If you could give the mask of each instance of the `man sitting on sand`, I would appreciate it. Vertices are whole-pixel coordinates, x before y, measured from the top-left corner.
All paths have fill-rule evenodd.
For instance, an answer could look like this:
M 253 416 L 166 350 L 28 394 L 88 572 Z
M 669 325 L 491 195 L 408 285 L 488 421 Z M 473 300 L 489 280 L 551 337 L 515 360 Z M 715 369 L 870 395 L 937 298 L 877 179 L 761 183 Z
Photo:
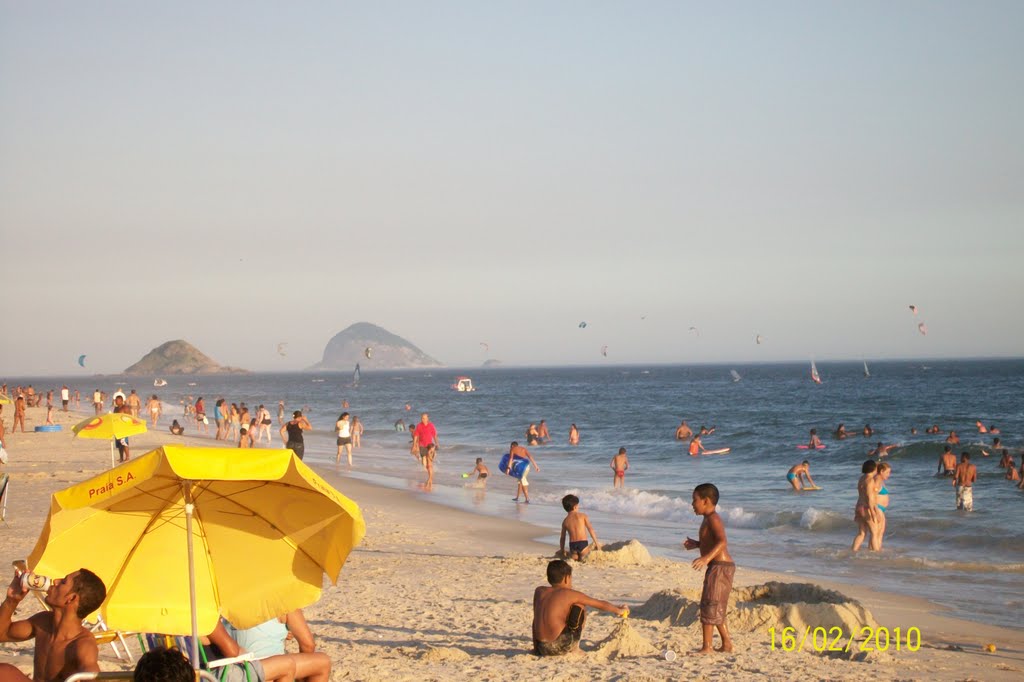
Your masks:
M 81 672 L 99 672 L 97 643 L 91 632 L 83 626 L 82 619 L 99 608 L 106 596 L 106 589 L 101 579 L 83 567 L 61 579 L 53 579 L 43 601 L 53 610 L 37 613 L 26 620 L 12 621 L 13 614 L 28 592 L 22 585 L 20 574 L 16 575 L 7 590 L 6 596 L 0 607 L 0 642 L 18 642 L 36 639 L 33 675 L 30 679 L 12 665 L 0 662 L 0 682 L 34 680 L 38 682 L 63 680 L 73 674 Z
M 579 499 L 576 495 L 568 494 L 562 498 L 562 504 L 567 514 L 561 526 L 560 545 L 560 553 L 564 554 L 566 535 L 569 539 L 569 556 L 581 562 L 592 548 L 588 546 L 587 533 L 593 540 L 593 549 L 600 549 L 599 542 L 589 520 L 588 516 L 578 511 Z
M 550 586 L 537 586 L 534 596 L 534 617 L 532 627 L 534 653 L 539 656 L 561 656 L 577 650 L 585 622 L 585 607 L 589 606 L 621 616 L 628 614 L 628 607 L 614 605 L 608 602 L 594 599 L 572 588 L 572 568 L 565 560 L 557 559 L 548 563 L 547 570 L 547 579 Z
M 793 466 L 788 472 L 786 477 L 788 482 L 792 485 L 793 489 L 799 491 L 805 486 L 815 488 L 817 487 L 809 473 L 809 461 L 805 460 L 801 463 Z M 806 478 L 806 483 L 804 483 L 804 478 Z

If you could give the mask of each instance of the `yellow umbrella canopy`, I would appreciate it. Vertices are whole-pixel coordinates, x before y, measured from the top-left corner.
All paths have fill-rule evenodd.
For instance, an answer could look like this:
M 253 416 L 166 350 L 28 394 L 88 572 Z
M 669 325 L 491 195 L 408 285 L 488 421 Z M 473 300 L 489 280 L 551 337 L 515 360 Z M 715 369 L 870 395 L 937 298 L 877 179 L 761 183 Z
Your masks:
M 14 402 L 12 398 L 5 394 L 0 394 L 0 405 L 5 404 L 11 404 Z
M 365 523 L 357 504 L 339 493 L 288 450 L 214 448 L 163 446 L 91 479 L 53 494 L 48 519 L 27 563 L 35 572 L 60 577 L 83 566 L 101 576 L 109 592 L 101 610 L 110 628 L 178 634 L 207 634 L 213 630 L 221 614 L 239 628 L 250 627 L 320 599 L 324 572 L 334 584 L 349 553 L 365 535 Z M 190 567 L 194 567 L 194 598 L 190 598 Z
M 71 428 L 77 437 L 92 439 L 106 439 L 110 441 L 111 457 L 111 467 L 114 468 L 114 446 L 113 439 L 127 438 L 147 431 L 145 421 L 123 413 L 108 413 L 86 419 Z
M 93 439 L 105 439 L 124 438 L 148 431 L 145 422 L 128 414 L 118 413 L 108 413 L 89 418 L 72 427 L 72 431 L 79 437 Z

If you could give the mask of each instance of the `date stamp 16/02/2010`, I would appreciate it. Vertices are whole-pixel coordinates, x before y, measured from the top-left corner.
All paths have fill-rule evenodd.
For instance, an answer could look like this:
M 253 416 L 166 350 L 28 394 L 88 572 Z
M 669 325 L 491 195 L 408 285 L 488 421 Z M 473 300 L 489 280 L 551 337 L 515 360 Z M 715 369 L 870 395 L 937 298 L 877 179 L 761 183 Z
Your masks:
M 807 626 L 802 630 L 792 627 L 777 628 L 773 627 L 768 629 L 772 651 L 779 650 L 788 652 L 809 650 L 820 653 L 830 651 L 856 652 L 883 651 L 891 650 L 916 652 L 921 646 L 921 633 L 918 627 L 896 628 L 862 626 L 857 630 L 849 632 L 838 626 L 829 628 Z

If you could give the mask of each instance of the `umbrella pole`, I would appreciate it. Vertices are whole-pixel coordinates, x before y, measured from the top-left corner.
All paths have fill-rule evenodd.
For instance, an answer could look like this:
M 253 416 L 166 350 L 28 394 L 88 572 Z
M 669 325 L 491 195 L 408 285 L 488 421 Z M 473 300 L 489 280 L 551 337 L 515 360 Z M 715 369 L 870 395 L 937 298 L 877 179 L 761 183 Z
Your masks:
M 192 527 L 192 522 L 194 507 L 191 496 L 190 481 L 186 480 L 181 482 L 185 504 L 189 581 L 191 616 L 191 625 L 192 637 L 190 657 L 193 665 L 193 669 L 198 670 L 200 661 L 198 650 L 198 629 L 196 601 L 194 554 Z
M 110 443 L 111 465 L 111 469 L 115 467 L 114 450 L 114 442 L 112 439 Z

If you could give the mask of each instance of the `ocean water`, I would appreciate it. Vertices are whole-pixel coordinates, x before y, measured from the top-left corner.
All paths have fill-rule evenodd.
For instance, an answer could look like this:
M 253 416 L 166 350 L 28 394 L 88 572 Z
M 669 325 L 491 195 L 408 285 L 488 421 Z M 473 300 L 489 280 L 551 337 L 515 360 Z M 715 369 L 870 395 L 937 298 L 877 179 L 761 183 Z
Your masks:
M 818 363 L 824 384 L 812 384 L 805 364 L 585 367 L 363 372 L 359 386 L 352 386 L 352 374 L 272 374 L 168 379 L 162 389 L 126 377 L 22 379 L 44 388 L 67 382 L 88 397 L 95 386 L 111 392 L 116 383 L 161 396 L 168 416 L 179 416 L 186 397 L 204 395 L 210 415 L 215 398 L 266 404 L 276 419 L 276 401 L 284 399 L 288 411 L 304 409 L 315 427 L 307 437 L 306 460 L 334 463 L 334 425 L 345 399 L 367 428 L 350 475 L 408 490 L 437 502 L 481 513 L 521 519 L 552 529 L 542 540 L 556 543 L 563 494 L 576 492 L 603 542 L 636 537 L 658 554 L 679 560 L 693 557 L 679 545 L 700 526 L 689 505 L 693 487 L 706 481 L 717 484 L 732 554 L 739 565 L 858 584 L 926 598 L 952 609 L 953 615 L 1020 628 L 1024 572 L 1024 493 L 1003 478 L 997 456 L 979 456 L 993 436 L 976 433 L 975 419 L 998 426 L 1019 467 L 1024 435 L 1024 360 L 873 362 L 867 379 L 860 363 Z M 878 440 L 897 446 L 887 459 L 893 467 L 885 549 L 880 553 L 849 551 L 855 528 L 852 517 L 861 465 Z M 974 513 L 957 512 L 949 479 L 934 476 L 944 436 L 955 428 L 979 469 Z M 531 505 L 514 503 L 515 481 L 497 471 L 497 462 L 513 438 L 524 444 L 527 425 L 546 418 L 554 442 L 530 449 L 541 469 L 530 474 Z M 433 490 L 422 491 L 423 471 L 408 453 L 409 433 L 394 430 L 396 420 L 415 423 L 421 411 L 429 411 L 441 441 Z M 718 428 L 704 446 L 732 448 L 727 456 L 690 457 L 673 433 L 683 417 L 695 429 L 704 424 Z M 821 491 L 794 494 L 784 477 L 789 467 L 807 458 Z M 624 490 L 613 490 L 609 461 L 621 445 L 627 448 L 631 465 Z M 471 470 L 478 455 L 492 469 L 486 491 L 470 487 L 460 474 Z M 852 432 L 870 423 L 877 435 L 837 441 L 828 436 L 840 421 Z M 797 449 L 815 426 L 828 447 L 815 453 Z M 467 394 L 451 390 L 458 374 L 471 375 L 478 390 Z M 570 422 L 580 427 L 581 443 L 575 447 L 566 444 Z M 934 422 L 945 430 L 938 436 L 922 434 Z M 743 378 L 733 382 L 732 368 Z

